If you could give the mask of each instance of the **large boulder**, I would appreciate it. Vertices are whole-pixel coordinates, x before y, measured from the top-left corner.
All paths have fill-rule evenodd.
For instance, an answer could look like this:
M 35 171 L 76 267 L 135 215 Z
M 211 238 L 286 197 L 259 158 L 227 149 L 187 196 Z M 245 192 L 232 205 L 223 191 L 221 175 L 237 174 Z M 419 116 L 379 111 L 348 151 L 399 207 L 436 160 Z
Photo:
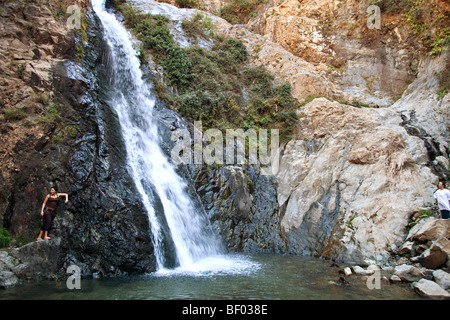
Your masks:
M 419 75 L 400 99 L 389 108 L 357 108 L 320 98 L 312 101 L 299 110 L 300 119 L 293 139 L 283 149 L 278 174 L 278 197 L 282 219 L 281 224 L 291 252 L 318 255 L 350 261 L 371 260 L 382 262 L 390 258 L 389 248 L 399 247 L 404 242 L 410 215 L 416 208 L 429 207 L 434 203 L 433 195 L 439 178 L 449 175 L 447 169 L 434 160 L 446 153 L 448 138 L 446 120 L 449 114 L 448 97 L 439 100 L 435 93 L 438 87 L 436 77 L 445 65 L 445 59 L 440 57 L 435 59 L 424 59 Z M 425 225 L 427 231 L 412 230 L 411 238 L 425 239 L 436 240 L 443 236 L 448 237 L 448 221 L 430 222 Z
M 9 271 L 4 270 L 0 271 L 0 288 L 6 289 L 14 286 L 18 283 L 18 279 L 16 275 L 12 272 L 10 271 Z
M 433 272 L 433 276 L 436 283 L 446 290 L 450 289 L 450 275 L 449 273 L 442 270 L 437 270 Z
M 404 264 L 402 265 L 396 266 L 394 270 L 394 275 L 397 275 L 402 281 L 411 282 L 417 281 L 425 277 L 423 273 L 417 268 L 413 266 Z
M 425 250 L 419 258 L 419 262 L 425 267 L 431 269 L 435 269 L 441 267 L 445 265 L 447 260 L 447 257 L 450 253 L 450 241 L 446 238 L 442 237 L 438 240 L 434 241 L 432 245 L 429 249 Z
M 0 251 L 0 288 L 7 288 L 15 286 L 19 281 L 19 278 L 10 270 L 13 268 L 18 264 L 18 261 L 14 258 L 9 255 L 7 251 Z
M 450 299 L 450 294 L 436 283 L 430 280 L 422 279 L 417 282 L 414 282 L 412 286 L 413 286 L 414 290 L 420 295 L 428 297 L 435 299 Z
M 283 252 L 285 248 L 285 241 L 279 231 L 280 218 L 276 194 L 276 185 L 273 177 L 263 175 L 253 167 L 223 166 L 219 168 L 202 166 L 197 168 L 192 168 L 196 190 L 211 221 L 213 226 L 219 233 L 228 250 L 242 252 Z
M 51 239 L 53 240 L 35 241 L 14 249 L 10 250 L 9 255 L 15 259 L 15 265 L 11 266 L 11 271 L 21 279 L 31 279 L 35 280 L 44 279 L 51 279 L 63 274 L 60 269 L 60 265 L 59 261 L 61 257 L 61 251 L 59 247 L 59 239 Z
M 427 219 L 423 220 L 413 227 L 409 232 L 407 237 L 408 241 L 415 240 L 422 242 L 433 241 L 437 240 L 442 237 L 450 238 L 450 219 L 436 219 L 432 217 Z

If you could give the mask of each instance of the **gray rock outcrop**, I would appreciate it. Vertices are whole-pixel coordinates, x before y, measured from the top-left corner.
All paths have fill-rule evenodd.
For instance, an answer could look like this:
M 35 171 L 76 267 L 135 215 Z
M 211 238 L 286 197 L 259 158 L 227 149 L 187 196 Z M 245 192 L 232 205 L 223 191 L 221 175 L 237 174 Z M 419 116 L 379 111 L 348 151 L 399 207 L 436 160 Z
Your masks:
M 442 289 L 439 285 L 432 281 L 424 279 L 422 279 L 417 282 L 414 282 L 412 285 L 414 289 L 418 294 L 435 299 L 446 300 L 450 299 L 450 295 L 446 290 Z
M 323 98 L 314 100 L 299 110 L 300 120 L 295 140 L 290 141 L 284 148 L 278 175 L 278 199 L 283 218 L 281 224 L 288 239 L 300 245 L 290 245 L 291 251 L 298 253 L 309 253 L 355 261 L 367 259 L 382 261 L 389 257 L 388 247 L 399 247 L 404 239 L 410 213 L 417 208 L 433 205 L 433 196 L 440 175 L 447 175 L 445 167 L 435 165 L 436 156 L 444 152 L 448 142 L 444 128 L 441 135 L 435 129 L 449 124 L 448 97 L 438 100 L 435 93 L 437 89 L 432 70 L 441 72 L 443 57 L 436 60 L 425 60 L 418 78 L 410 87 L 422 88 L 415 91 L 407 90 L 402 98 L 389 108 L 373 109 L 349 107 Z M 401 120 L 403 114 L 416 111 L 421 114 L 433 113 L 428 119 L 422 118 L 421 127 L 426 134 L 421 137 L 409 134 Z M 430 153 L 427 141 L 433 141 L 439 148 Z

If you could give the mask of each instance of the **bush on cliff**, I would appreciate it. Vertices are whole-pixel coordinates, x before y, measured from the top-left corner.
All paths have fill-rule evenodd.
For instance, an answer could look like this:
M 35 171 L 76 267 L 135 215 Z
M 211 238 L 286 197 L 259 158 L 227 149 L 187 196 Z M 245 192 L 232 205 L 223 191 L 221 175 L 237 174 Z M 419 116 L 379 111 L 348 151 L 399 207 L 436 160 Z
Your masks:
M 10 235 L 7 229 L 3 227 L 0 226 L 0 248 L 4 248 L 9 246 L 11 239 Z

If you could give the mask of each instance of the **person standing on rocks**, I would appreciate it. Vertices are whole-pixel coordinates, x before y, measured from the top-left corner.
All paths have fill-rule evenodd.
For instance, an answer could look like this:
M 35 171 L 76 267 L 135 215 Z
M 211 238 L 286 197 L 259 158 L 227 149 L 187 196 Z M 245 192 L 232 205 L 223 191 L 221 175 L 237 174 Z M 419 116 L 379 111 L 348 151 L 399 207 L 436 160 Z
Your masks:
M 445 182 L 440 180 L 439 185 L 439 189 L 434 193 L 434 197 L 436 200 L 443 219 L 447 219 L 450 218 L 450 192 L 449 190 L 445 188 Z
M 37 240 L 42 240 L 42 236 L 44 236 L 44 240 L 49 240 L 48 233 L 52 227 L 53 221 L 56 215 L 56 210 L 59 203 L 59 197 L 65 197 L 65 203 L 69 202 L 68 201 L 68 193 L 57 193 L 57 188 L 53 186 L 50 190 L 50 194 L 47 195 L 42 206 L 41 213 L 40 213 L 43 218 L 43 223 Z

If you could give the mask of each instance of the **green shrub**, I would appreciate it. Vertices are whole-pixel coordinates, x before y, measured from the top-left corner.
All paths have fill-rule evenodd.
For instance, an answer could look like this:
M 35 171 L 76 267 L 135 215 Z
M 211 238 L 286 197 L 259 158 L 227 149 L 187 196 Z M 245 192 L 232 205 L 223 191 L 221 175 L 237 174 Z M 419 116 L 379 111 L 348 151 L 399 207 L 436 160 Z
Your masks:
M 3 111 L 3 112 L 5 120 L 10 121 L 19 121 L 26 118 L 27 116 L 23 109 L 19 108 L 14 109 L 4 110 Z
M 200 8 L 201 6 L 200 2 L 197 0 L 175 0 L 177 7 L 182 8 Z
M 160 15 L 143 14 L 128 5 L 122 5 L 121 7 L 127 26 L 131 28 L 136 36 L 144 43 L 140 53 L 141 61 L 145 56 L 142 50 L 150 50 L 157 63 L 164 67 L 167 77 L 171 85 L 175 85 L 182 91 L 186 89 L 192 77 L 191 72 L 192 65 L 185 52 L 182 48 L 178 47 L 167 25 L 168 19 Z
M 242 41 L 234 38 L 217 37 L 215 43 L 211 49 L 213 51 L 220 51 L 225 55 L 224 59 L 229 59 L 231 63 L 236 64 L 236 63 L 245 62 L 248 58 L 248 53 L 245 46 Z
M 450 45 L 450 27 L 446 27 L 441 29 L 436 34 L 436 36 L 431 39 L 431 43 L 430 44 L 431 48 L 430 55 L 437 55 L 441 53 L 444 48 L 448 48 Z
M 7 229 L 1 226 L 0 227 L 0 248 L 4 248 L 9 246 L 11 239 L 10 235 Z
M 58 110 L 55 105 L 53 105 L 47 109 L 46 112 L 42 113 L 39 117 L 39 122 L 42 124 L 56 124 L 60 123 L 61 119 L 61 117 Z
M 186 19 L 182 21 L 181 26 L 187 36 L 197 42 L 197 37 L 201 36 L 202 38 L 208 39 L 214 35 L 214 25 L 210 17 L 208 17 L 199 12 L 198 12 L 190 19 Z
M 252 18 L 255 13 L 257 8 L 265 2 L 262 0 L 232 0 L 232 2 L 222 7 L 220 11 L 220 16 L 224 19 L 233 24 L 243 24 L 248 22 Z
M 262 97 L 266 97 L 270 96 L 273 92 L 272 91 L 272 86 L 273 76 L 269 73 L 267 71 L 262 65 L 254 67 L 249 67 L 245 68 L 243 72 L 244 82 L 253 92 L 253 93 L 261 95 Z

